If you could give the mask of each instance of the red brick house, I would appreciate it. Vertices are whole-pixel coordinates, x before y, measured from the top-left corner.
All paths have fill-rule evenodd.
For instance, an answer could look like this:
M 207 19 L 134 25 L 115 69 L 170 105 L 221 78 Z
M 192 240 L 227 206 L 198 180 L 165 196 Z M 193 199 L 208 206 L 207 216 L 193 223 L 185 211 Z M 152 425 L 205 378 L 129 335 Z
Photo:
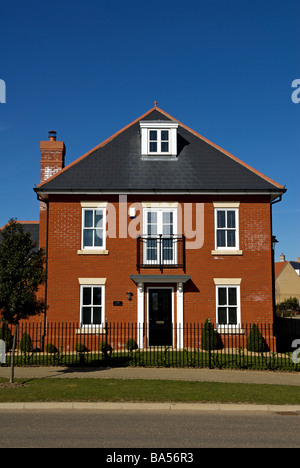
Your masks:
M 40 201 L 40 246 L 45 248 L 47 253 L 47 276 L 46 293 L 48 322 L 77 322 L 81 331 L 98 332 L 108 322 L 147 325 L 145 335 L 137 339 L 140 347 L 156 344 L 184 347 L 182 328 L 186 323 L 204 323 L 208 317 L 218 330 L 240 333 L 244 323 L 272 323 L 273 317 L 272 203 L 279 200 L 286 189 L 201 136 L 160 109 L 155 104 L 154 108 L 72 163 L 64 168 L 65 144 L 56 140 L 56 132 L 50 132 L 48 141 L 41 141 L 41 182 L 35 189 Z M 174 323 L 178 333 L 171 331 Z

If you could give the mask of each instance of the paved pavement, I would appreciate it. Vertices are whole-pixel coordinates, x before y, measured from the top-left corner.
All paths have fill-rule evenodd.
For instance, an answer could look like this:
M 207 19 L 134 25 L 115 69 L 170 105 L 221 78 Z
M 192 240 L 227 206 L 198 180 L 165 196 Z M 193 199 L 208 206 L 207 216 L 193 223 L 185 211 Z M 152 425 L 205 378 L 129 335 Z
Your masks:
M 27 379 L 34 378 L 69 378 L 126 379 L 176 380 L 206 382 L 256 383 L 257 384 L 284 385 L 300 386 L 300 373 L 284 372 L 237 370 L 195 369 L 149 368 L 84 368 L 42 367 L 15 367 L 15 378 L 23 378 Z M 56 409 L 86 409 L 128 410 L 132 409 L 147 410 L 166 410 L 205 411 L 209 410 L 238 411 L 288 411 L 300 413 L 300 405 L 256 405 L 234 404 L 196 404 L 162 403 L 94 403 L 74 402 L 58 403 L 54 402 L 46 403 L 23 403 L 0 403 L 0 410 L 6 409 L 17 410 L 26 409 L 30 410 L 35 409 L 51 410 Z M 0 378 L 9 378 L 10 372 L 9 367 L 0 367 Z M 300 402 L 300 388 L 299 390 L 299 404 Z
M 264 371 L 238 370 L 201 369 L 175 368 L 85 368 L 45 367 L 15 367 L 15 378 L 95 378 L 99 379 L 104 378 L 109 379 L 113 378 L 122 379 L 147 379 L 178 380 L 193 381 L 247 383 L 286 385 L 300 386 L 300 373 Z M 9 378 L 10 374 L 10 367 L 0 367 L 0 378 Z

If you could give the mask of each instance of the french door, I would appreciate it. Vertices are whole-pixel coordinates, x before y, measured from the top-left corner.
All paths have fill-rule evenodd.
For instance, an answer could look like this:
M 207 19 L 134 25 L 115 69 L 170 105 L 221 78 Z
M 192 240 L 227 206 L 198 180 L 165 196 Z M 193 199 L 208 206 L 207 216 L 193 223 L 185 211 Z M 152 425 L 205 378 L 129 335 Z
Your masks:
M 149 329 L 149 346 L 172 346 L 172 288 L 148 288 L 148 301 Z
M 146 209 L 144 213 L 144 237 L 146 237 L 146 241 L 144 244 L 144 249 L 143 256 L 146 261 L 145 263 L 149 265 L 175 265 L 177 262 L 177 221 L 176 210 L 168 209 Z

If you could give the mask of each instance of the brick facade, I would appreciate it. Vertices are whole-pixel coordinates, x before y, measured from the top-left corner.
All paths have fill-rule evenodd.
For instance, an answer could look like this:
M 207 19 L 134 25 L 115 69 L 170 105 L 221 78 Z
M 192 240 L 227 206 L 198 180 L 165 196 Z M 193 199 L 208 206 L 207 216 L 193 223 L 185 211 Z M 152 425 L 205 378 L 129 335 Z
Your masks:
M 186 249 L 186 274 L 191 276 L 191 280 L 184 285 L 184 321 L 190 323 L 204 322 L 207 317 L 215 322 L 216 308 L 214 278 L 241 278 L 241 322 L 251 322 L 270 323 L 273 317 L 272 306 L 272 268 L 271 245 L 270 205 L 267 197 L 239 197 L 240 204 L 239 227 L 241 255 L 214 255 L 214 201 L 228 201 L 223 198 L 194 196 L 192 201 L 194 208 L 196 203 L 204 203 L 204 245 L 198 249 Z M 117 225 L 117 238 L 107 238 L 106 247 L 109 253 L 105 255 L 79 255 L 81 243 L 81 202 L 90 200 L 88 196 L 57 196 L 50 196 L 49 211 L 48 278 L 48 320 L 79 322 L 79 278 L 106 278 L 105 291 L 105 315 L 108 321 L 137 322 L 137 288 L 129 276 L 137 273 L 136 260 L 137 250 L 135 237 L 119 238 Z M 115 207 L 118 220 L 119 213 L 119 203 L 117 195 L 98 199 L 92 197 L 93 201 L 107 201 Z M 40 245 L 45 247 L 46 216 L 42 216 L 40 222 Z M 186 197 L 172 197 L 164 198 L 168 201 L 178 201 L 182 206 L 186 201 Z M 128 196 L 128 206 L 141 200 L 136 197 Z M 162 272 L 156 270 L 155 274 L 174 274 L 174 269 L 166 269 Z M 162 197 L 147 196 L 147 201 L 165 201 Z M 123 301 L 123 307 L 113 307 L 113 301 Z M 141 274 L 153 274 L 153 269 L 142 269 Z M 127 300 L 127 291 L 132 292 L 132 301 Z M 177 269 L 175 274 L 184 274 L 183 269 Z M 131 221 L 127 215 L 127 228 Z M 176 290 L 177 284 L 169 284 Z M 230 197 L 230 201 L 234 201 L 235 197 Z M 145 289 L 151 285 L 145 284 Z

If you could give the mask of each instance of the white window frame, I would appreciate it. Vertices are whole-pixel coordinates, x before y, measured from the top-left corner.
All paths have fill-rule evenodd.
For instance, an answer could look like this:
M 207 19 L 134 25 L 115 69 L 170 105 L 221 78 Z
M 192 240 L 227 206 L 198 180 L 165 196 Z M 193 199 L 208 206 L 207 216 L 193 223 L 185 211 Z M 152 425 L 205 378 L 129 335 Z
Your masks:
M 141 137 L 141 154 L 145 156 L 177 156 L 177 134 L 178 122 L 170 121 L 140 121 Z M 150 133 L 152 130 L 157 131 L 157 140 L 155 140 L 157 143 L 157 151 L 150 151 Z M 162 144 L 161 135 L 161 131 L 168 131 L 168 151 L 161 151 L 161 142 Z
M 106 251 L 106 208 L 100 205 L 96 206 L 90 205 L 92 206 L 82 206 L 82 217 L 81 240 L 81 247 L 82 251 Z M 93 246 L 88 246 L 84 245 L 84 232 L 86 228 L 94 232 L 97 228 L 95 224 L 95 215 L 98 211 L 102 213 L 102 226 L 98 228 L 100 231 L 101 229 L 103 234 L 102 241 L 102 246 L 98 246 L 94 245 L 94 235 L 93 238 Z M 93 227 L 85 227 L 85 215 L 86 211 L 93 211 Z
M 84 281 L 80 283 L 80 325 L 81 329 L 96 330 L 101 328 L 101 329 L 105 327 L 105 288 L 104 284 L 95 284 L 93 281 L 86 285 Z M 97 324 L 92 323 L 88 324 L 83 324 L 83 307 L 101 307 L 101 323 Z M 84 288 L 91 288 L 91 298 L 93 298 L 93 294 L 92 292 L 94 288 L 101 288 L 101 305 L 93 304 L 93 299 L 90 304 L 83 304 L 83 292 Z M 93 311 L 90 316 L 93 317 Z
M 217 329 L 224 330 L 235 330 L 240 329 L 241 323 L 241 314 L 240 291 L 240 285 L 241 279 L 215 279 L 214 281 L 216 286 L 215 287 L 216 314 L 216 325 Z M 219 324 L 219 315 L 218 310 L 220 306 L 226 308 L 227 324 Z M 228 292 L 230 287 L 236 289 L 236 304 L 229 304 L 228 298 L 229 296 Z M 219 304 L 219 289 L 224 288 L 226 289 L 226 297 L 227 299 L 226 304 Z M 236 307 L 236 324 L 229 324 L 229 309 Z
M 215 249 L 214 253 L 223 252 L 232 252 L 243 253 L 239 251 L 239 203 L 233 202 L 231 203 L 214 203 L 214 227 L 215 245 Z M 227 214 L 230 210 L 235 213 L 235 227 L 233 228 L 227 226 Z M 218 230 L 223 230 L 225 233 L 225 238 L 226 246 L 218 246 L 218 238 L 217 234 Z M 228 246 L 227 232 L 230 230 L 235 231 L 235 246 Z M 225 228 L 218 228 L 218 212 L 225 212 Z
M 161 234 L 163 239 L 163 213 L 173 213 L 173 220 L 172 224 L 173 228 L 173 232 L 172 235 L 177 239 L 177 207 L 163 207 L 159 206 L 145 207 L 143 209 L 143 234 L 145 237 L 150 236 L 154 238 L 156 235 L 158 240 Z M 173 259 L 167 260 L 160 259 L 158 255 L 156 260 L 147 260 L 147 241 L 145 240 L 143 247 L 143 252 L 144 264 L 155 265 L 155 264 L 172 265 L 177 265 L 177 241 L 173 242 L 172 246 L 173 252 Z M 148 234 L 148 213 L 157 213 L 157 234 Z M 158 250 L 158 241 L 156 247 Z M 164 235 L 167 237 L 168 235 Z

